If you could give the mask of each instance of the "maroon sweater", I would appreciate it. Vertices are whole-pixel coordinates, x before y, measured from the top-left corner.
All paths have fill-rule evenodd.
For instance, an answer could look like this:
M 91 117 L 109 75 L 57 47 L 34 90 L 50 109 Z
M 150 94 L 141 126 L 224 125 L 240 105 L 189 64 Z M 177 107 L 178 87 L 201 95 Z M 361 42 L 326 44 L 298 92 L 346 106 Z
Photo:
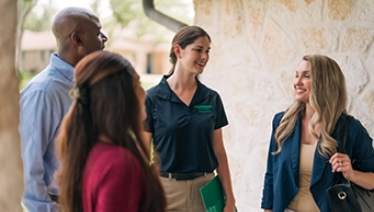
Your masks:
M 139 162 L 131 152 L 124 148 L 111 144 L 99 142 L 93 148 L 90 153 L 84 169 L 82 187 L 82 195 L 84 212 L 136 212 L 140 210 L 145 193 L 144 174 Z

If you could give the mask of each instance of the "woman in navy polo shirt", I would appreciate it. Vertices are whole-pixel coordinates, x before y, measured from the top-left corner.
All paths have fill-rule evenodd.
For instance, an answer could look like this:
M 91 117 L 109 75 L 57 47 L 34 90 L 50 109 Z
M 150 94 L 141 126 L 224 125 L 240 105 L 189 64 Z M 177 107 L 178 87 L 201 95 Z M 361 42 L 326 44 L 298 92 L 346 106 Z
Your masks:
M 330 58 L 322 55 L 306 55 L 302 60 L 296 70 L 294 84 L 295 93 L 294 102 L 285 112 L 276 114 L 273 120 L 273 131 L 270 145 L 261 206 L 265 212 L 291 212 L 295 211 L 324 212 L 330 212 L 326 190 L 334 183 L 334 172 L 341 172 L 345 179 L 367 189 L 374 189 L 374 152 L 372 144 L 372 139 L 359 121 L 353 117 L 347 122 L 348 114 L 346 110 L 347 102 L 347 93 L 344 75 L 336 62 Z M 338 140 L 340 143 L 344 133 L 348 133 L 344 151 L 348 154 L 337 153 Z M 345 132 L 345 123 L 348 123 L 349 131 Z
M 215 169 L 221 181 L 227 197 L 225 212 L 235 212 L 235 200 L 232 189 L 226 153 L 223 143 L 222 128 L 228 124 L 223 105 L 218 93 L 205 86 L 197 79 L 197 75 L 202 73 L 208 61 L 211 41 L 210 36 L 201 28 L 197 26 L 188 26 L 179 30 L 173 38 L 170 53 L 170 59 L 172 66 L 170 73 L 162 78 L 161 82 L 147 92 L 146 104 L 147 112 L 147 141 L 153 139 L 154 147 L 159 155 L 161 163 L 161 181 L 164 187 L 167 197 L 169 211 L 192 212 L 205 212 L 204 206 L 199 192 L 200 188 L 214 177 Z

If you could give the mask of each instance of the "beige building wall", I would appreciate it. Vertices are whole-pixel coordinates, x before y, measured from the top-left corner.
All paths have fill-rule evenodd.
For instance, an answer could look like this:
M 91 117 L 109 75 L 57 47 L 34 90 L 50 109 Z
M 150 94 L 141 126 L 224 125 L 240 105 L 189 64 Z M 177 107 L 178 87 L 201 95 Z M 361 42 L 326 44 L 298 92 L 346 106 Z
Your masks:
M 167 69 L 168 65 L 166 64 L 169 52 L 167 45 L 161 44 L 154 44 L 150 42 L 144 42 L 138 41 L 124 37 L 117 37 L 119 38 L 114 38 L 109 48 L 109 50 L 120 54 L 131 62 L 137 72 L 142 75 L 147 74 L 147 70 L 149 67 L 152 71 L 152 74 L 159 74 L 163 73 L 163 70 Z
M 374 136 L 374 46 L 373 42 L 374 34 L 374 0 L 194 0 L 195 15 L 195 24 L 204 27 L 212 37 L 211 59 L 201 79 L 204 83 L 218 91 L 223 99 L 230 125 L 224 129 L 225 144 L 227 148 L 235 192 L 239 211 L 248 212 L 259 212 L 262 193 L 262 186 L 271 129 L 271 122 L 274 114 L 285 109 L 293 100 L 293 83 L 294 71 L 303 55 L 314 53 L 324 54 L 336 60 L 340 65 L 346 77 L 349 96 L 349 112 L 361 121 L 368 130 L 372 137 Z
M 167 74 L 171 68 L 172 65 L 171 64 L 169 61 L 169 51 L 163 51 L 159 50 L 159 51 L 154 52 L 151 62 L 151 66 L 153 67 L 153 73 L 151 74 L 157 74 L 161 75 L 163 74 Z
M 55 49 L 41 49 L 37 50 L 23 50 L 22 52 L 21 69 L 22 71 L 31 72 L 39 72 L 43 70 L 48 65 L 51 53 L 55 52 Z
M 51 31 L 35 32 L 30 31 L 26 30 L 23 33 L 21 44 L 21 57 L 18 62 L 18 66 L 22 71 L 31 72 L 38 72 L 44 69 L 48 65 L 51 53 L 56 52 L 56 42 L 52 32 Z

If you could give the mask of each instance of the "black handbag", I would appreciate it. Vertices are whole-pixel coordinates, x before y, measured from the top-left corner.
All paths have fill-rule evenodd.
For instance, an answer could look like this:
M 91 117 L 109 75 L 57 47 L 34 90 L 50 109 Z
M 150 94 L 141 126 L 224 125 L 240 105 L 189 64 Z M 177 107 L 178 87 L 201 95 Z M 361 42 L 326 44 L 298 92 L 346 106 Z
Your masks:
M 374 190 L 369 191 L 365 189 L 346 180 L 343 176 L 341 172 L 337 172 L 339 173 L 335 173 L 335 184 L 327 189 L 327 193 L 330 210 L 332 212 L 374 212 Z M 339 145 L 339 152 L 344 153 L 344 148 L 347 140 L 347 136 L 349 127 L 349 123 L 351 118 L 350 116 L 346 116 L 345 128 L 343 134 L 341 145 Z

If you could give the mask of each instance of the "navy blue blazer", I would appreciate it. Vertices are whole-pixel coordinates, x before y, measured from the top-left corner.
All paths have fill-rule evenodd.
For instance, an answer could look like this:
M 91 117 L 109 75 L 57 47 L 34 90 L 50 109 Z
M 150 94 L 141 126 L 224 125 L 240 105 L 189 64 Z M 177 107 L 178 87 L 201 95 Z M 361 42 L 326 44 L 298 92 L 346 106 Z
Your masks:
M 266 209 L 272 209 L 273 212 L 283 212 L 288 206 L 298 192 L 299 178 L 299 166 L 301 129 L 301 117 L 298 118 L 296 124 L 294 132 L 284 141 L 280 154 L 273 156 L 271 153 L 277 150 L 277 145 L 274 136 L 276 130 L 285 112 L 281 112 L 274 116 L 273 121 L 271 140 L 268 156 L 267 167 L 264 181 L 261 208 Z M 365 172 L 374 172 L 374 152 L 372 140 L 367 131 L 358 120 L 352 117 L 350 122 L 348 136 L 345 151 L 349 156 L 353 164 L 353 169 Z M 335 177 L 328 159 L 319 154 L 317 148 L 315 153 L 310 186 L 311 193 L 315 201 L 321 212 L 330 212 L 329 208 L 326 191 L 333 183 Z M 339 119 L 331 136 L 339 142 L 342 135 L 345 119 L 343 114 Z

